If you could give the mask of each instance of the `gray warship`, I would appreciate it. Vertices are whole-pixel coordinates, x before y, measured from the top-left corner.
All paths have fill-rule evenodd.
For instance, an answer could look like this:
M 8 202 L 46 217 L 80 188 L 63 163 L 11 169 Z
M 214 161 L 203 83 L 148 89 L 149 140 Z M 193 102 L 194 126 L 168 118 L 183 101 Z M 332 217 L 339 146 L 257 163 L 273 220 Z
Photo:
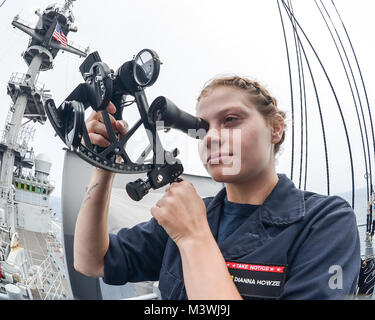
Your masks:
M 47 119 L 43 104 L 46 99 L 50 97 L 49 90 L 42 84 L 37 81 L 40 72 L 53 69 L 53 61 L 59 51 L 63 50 L 82 57 L 86 56 L 87 51 L 83 51 L 67 42 L 65 36 L 71 31 L 77 31 L 71 9 L 73 1 L 68 0 L 62 5 L 55 4 L 47 6 L 43 13 L 38 9 L 35 13 L 39 18 L 36 26 L 32 27 L 17 15 L 12 22 L 13 27 L 18 29 L 30 36 L 28 46 L 22 56 L 28 68 L 26 74 L 12 73 L 7 86 L 7 92 L 11 99 L 11 103 L 0 143 L 1 166 L 0 171 L 0 299 L 21 299 L 40 300 L 71 299 L 72 295 L 65 261 L 61 225 L 50 205 L 50 197 L 54 189 L 54 182 L 49 176 L 52 163 L 47 154 L 36 154 L 30 145 L 35 130 L 29 123 L 44 124 Z

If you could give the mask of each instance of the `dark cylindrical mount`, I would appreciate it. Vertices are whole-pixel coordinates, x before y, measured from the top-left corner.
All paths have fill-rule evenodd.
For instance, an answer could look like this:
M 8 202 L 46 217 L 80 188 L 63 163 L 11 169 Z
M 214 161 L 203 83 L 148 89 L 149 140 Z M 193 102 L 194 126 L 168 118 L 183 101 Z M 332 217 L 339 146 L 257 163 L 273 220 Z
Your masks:
M 181 110 L 170 100 L 162 96 L 160 96 L 154 100 L 149 109 L 148 113 L 149 121 L 154 123 L 159 122 L 163 122 L 164 128 L 172 128 L 180 130 L 194 138 L 202 138 L 207 132 L 209 128 L 209 124 L 205 120 L 191 115 Z

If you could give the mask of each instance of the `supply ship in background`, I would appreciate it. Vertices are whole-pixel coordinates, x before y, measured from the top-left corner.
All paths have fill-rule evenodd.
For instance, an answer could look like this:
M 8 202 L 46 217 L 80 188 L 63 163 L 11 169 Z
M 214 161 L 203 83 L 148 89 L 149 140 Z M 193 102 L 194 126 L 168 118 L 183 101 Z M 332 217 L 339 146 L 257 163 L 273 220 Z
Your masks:
M 34 299 L 39 300 L 72 299 L 72 295 L 65 261 L 61 225 L 50 205 L 50 198 L 54 188 L 54 183 L 49 176 L 52 163 L 46 154 L 35 155 L 34 149 L 30 146 L 35 130 L 30 124 L 37 122 L 43 125 L 47 119 L 43 105 L 45 100 L 51 97 L 45 86 L 37 81 L 40 72 L 53 69 L 53 61 L 60 49 L 82 57 L 87 56 L 87 51 L 82 50 L 68 42 L 66 36 L 71 31 L 77 31 L 71 9 L 73 0 L 68 0 L 62 5 L 54 4 L 49 6 L 42 12 L 38 10 L 34 13 L 39 16 L 36 26 L 31 26 L 17 15 L 12 22 L 13 27 L 18 29 L 30 36 L 28 46 L 22 56 L 28 68 L 26 74 L 12 73 L 7 86 L 7 93 L 12 99 L 0 143 L 1 166 L 0 171 L 0 299 Z

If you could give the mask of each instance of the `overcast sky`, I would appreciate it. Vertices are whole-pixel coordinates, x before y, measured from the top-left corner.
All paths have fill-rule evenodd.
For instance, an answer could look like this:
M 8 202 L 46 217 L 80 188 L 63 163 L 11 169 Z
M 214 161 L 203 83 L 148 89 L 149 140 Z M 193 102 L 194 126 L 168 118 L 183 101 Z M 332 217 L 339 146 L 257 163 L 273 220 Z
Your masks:
M 73 8 L 78 32 L 69 34 L 68 39 L 84 47 L 90 46 L 91 51 L 98 50 L 103 60 L 115 70 L 143 48 L 151 48 L 157 51 L 163 63 L 158 81 L 146 91 L 149 103 L 159 95 L 164 95 L 176 103 L 181 109 L 194 114 L 195 100 L 205 82 L 218 74 L 236 73 L 260 81 L 278 99 L 280 108 L 288 113 L 288 124 L 287 138 L 278 161 L 278 171 L 290 175 L 291 131 L 291 105 L 287 59 L 277 2 L 272 0 L 263 1 L 237 0 L 230 1 L 216 0 L 189 1 L 185 0 L 123 1 L 77 0 Z M 294 6 L 296 17 L 306 31 L 325 66 L 337 93 L 350 134 L 357 187 L 364 186 L 363 154 L 354 105 L 338 54 L 317 8 L 313 0 L 298 0 Z M 11 99 L 6 93 L 6 86 L 12 72 L 26 72 L 27 68 L 20 54 L 26 49 L 29 37 L 22 32 L 11 27 L 11 21 L 17 13 L 21 19 L 34 23 L 38 20 L 34 12 L 38 7 L 42 10 L 51 2 L 43 0 L 8 0 L 0 9 L 0 89 L 0 100 L 2 111 L 0 115 L 0 125 L 3 129 Z M 332 193 L 351 189 L 348 152 L 343 127 L 338 109 L 328 84 L 313 54 L 305 42 L 306 48 L 318 86 L 327 133 L 329 153 Z M 369 0 L 335 1 L 348 30 L 362 69 L 370 100 L 373 106 L 375 93 L 373 23 L 374 2 Z M 325 193 L 325 159 L 317 107 L 311 82 L 307 79 L 309 123 L 309 137 L 308 190 Z M 57 105 L 82 81 L 78 68 L 83 60 L 68 53 L 59 53 L 54 62 L 55 69 L 40 74 L 39 80 L 50 89 Z M 56 181 L 56 193 L 60 193 L 64 153 L 62 141 L 54 135 L 51 125 L 47 122 L 44 126 L 36 125 L 37 130 L 33 144 L 36 153 L 47 153 L 53 162 L 51 178 Z M 198 157 L 197 142 L 178 132 L 170 132 L 162 136 L 163 146 L 170 151 L 177 146 L 181 152 L 180 157 L 187 173 L 207 175 Z M 294 181 L 298 187 L 299 155 L 300 143 L 296 142 Z M 133 106 L 123 117 L 131 124 L 139 117 Z M 297 81 L 294 44 L 289 42 L 294 73 L 293 80 Z M 295 106 L 299 108 L 299 87 L 295 81 Z M 324 1 L 339 27 L 330 1 Z M 293 41 L 289 21 L 285 21 L 290 41 Z M 298 122 L 300 114 L 296 112 L 296 133 L 300 130 Z M 141 143 L 143 139 L 139 138 L 136 144 Z M 355 64 L 350 56 L 353 69 Z M 360 76 L 356 72 L 357 82 Z

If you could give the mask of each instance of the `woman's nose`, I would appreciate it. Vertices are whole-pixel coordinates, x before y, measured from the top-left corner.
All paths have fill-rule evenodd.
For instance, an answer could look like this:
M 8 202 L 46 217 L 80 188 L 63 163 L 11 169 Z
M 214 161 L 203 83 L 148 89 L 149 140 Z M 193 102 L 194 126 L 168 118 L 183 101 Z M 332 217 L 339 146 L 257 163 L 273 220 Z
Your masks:
M 217 129 L 213 128 L 210 128 L 204 138 L 204 142 L 208 147 L 212 149 L 214 145 L 220 145 L 221 141 L 221 137 L 220 133 Z

